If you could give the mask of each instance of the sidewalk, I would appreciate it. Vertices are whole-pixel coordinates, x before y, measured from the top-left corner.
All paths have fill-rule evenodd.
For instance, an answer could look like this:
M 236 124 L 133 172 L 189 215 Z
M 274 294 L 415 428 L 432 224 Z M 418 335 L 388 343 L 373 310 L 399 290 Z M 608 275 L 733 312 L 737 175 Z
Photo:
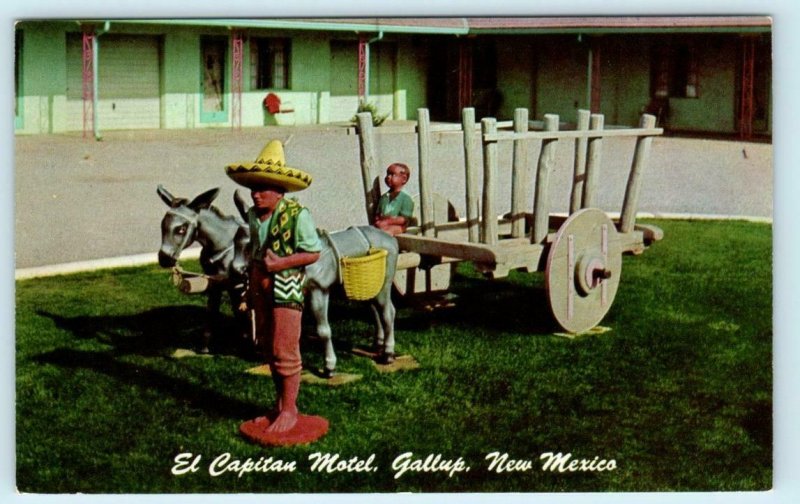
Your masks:
M 79 134 L 62 135 L 20 136 L 15 139 L 16 269 L 113 257 L 156 253 L 160 244 L 160 222 L 166 208 L 156 193 L 156 185 L 163 184 L 173 195 L 190 198 L 214 186 L 222 189 L 215 204 L 225 213 L 235 213 L 232 197 L 237 187 L 224 173 L 224 165 L 240 160 L 253 161 L 267 141 L 277 138 L 285 142 L 287 163 L 310 172 L 315 178 L 310 188 L 296 195 L 311 209 L 318 227 L 333 230 L 366 223 L 359 160 L 358 137 L 345 124 L 290 128 L 282 127 L 249 128 L 236 132 L 226 129 L 202 130 L 154 130 L 105 133 L 102 141 L 81 138 Z M 641 193 L 639 211 L 652 214 L 675 213 L 772 217 L 772 144 L 678 138 L 655 138 Z M 438 174 L 433 180 L 433 189 L 450 199 L 460 214 L 464 214 L 463 155 L 459 135 L 434 135 L 431 160 Z M 631 139 L 605 139 L 598 206 L 612 213 L 620 210 L 633 150 Z M 376 158 L 380 167 L 399 160 L 417 168 L 417 151 L 412 122 L 400 122 L 377 128 Z M 558 147 L 558 158 L 551 184 L 552 212 L 564 212 L 568 205 L 573 142 L 562 142 Z M 502 170 L 498 182 L 500 202 L 510 200 L 510 173 Z M 500 167 L 510 167 L 511 144 L 501 144 L 499 155 Z M 529 161 L 532 171 L 539 151 L 530 148 Z M 418 193 L 415 170 L 407 190 Z M 527 191 L 532 202 L 533 187 Z

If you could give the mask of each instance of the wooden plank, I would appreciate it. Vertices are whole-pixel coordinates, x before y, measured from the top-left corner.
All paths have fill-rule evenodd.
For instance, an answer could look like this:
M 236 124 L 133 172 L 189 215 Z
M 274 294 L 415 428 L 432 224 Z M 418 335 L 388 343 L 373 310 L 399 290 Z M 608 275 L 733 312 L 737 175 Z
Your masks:
M 484 141 L 490 141 L 497 142 L 502 141 L 525 140 L 573 139 L 585 137 L 590 139 L 600 137 L 624 137 L 657 136 L 663 134 L 663 128 L 620 128 L 618 129 L 605 129 L 601 131 L 560 130 L 555 132 L 541 131 L 530 131 L 522 133 L 506 132 L 497 132 L 493 134 L 484 136 Z
M 402 270 L 406 269 L 415 268 L 421 263 L 421 258 L 420 254 L 413 252 L 403 252 L 398 255 L 396 266 L 396 270 Z
M 525 235 L 525 200 L 528 177 L 527 162 L 527 142 L 520 140 L 515 140 L 513 146 L 512 174 L 511 214 L 512 228 L 512 237 L 517 238 L 521 237 Z M 528 127 L 528 110 L 524 108 L 516 108 L 514 114 L 514 132 L 521 133 L 527 131 Z
M 458 133 L 462 131 L 462 127 L 457 124 L 431 124 L 429 132 L 434 133 Z
M 445 134 L 450 133 L 460 133 L 465 132 L 462 121 L 462 125 L 446 123 L 431 124 L 430 129 L 430 133 L 441 133 Z M 497 121 L 496 125 L 498 129 L 505 128 L 511 128 L 515 125 L 513 121 Z M 473 128 L 475 133 L 480 132 L 480 124 L 473 122 Z M 473 110 L 473 119 L 474 117 L 474 108 L 468 107 Z
M 468 228 L 466 220 L 444 223 L 436 226 L 436 236 L 445 240 L 454 241 L 468 241 Z M 642 233 L 646 243 L 661 240 L 664 235 L 663 230 L 657 226 L 649 224 L 643 224 L 637 223 L 634 227 L 634 231 L 638 231 Z M 498 237 L 511 236 L 511 220 L 503 218 L 497 218 Z M 551 214 L 549 217 L 548 229 L 558 230 L 567 219 L 568 215 L 555 215 Z M 421 235 L 419 227 L 409 227 L 404 235 Z M 527 212 L 524 217 L 529 221 L 533 222 L 533 214 Z M 612 219 L 613 220 L 619 229 L 619 219 Z M 549 242 L 547 238 L 543 242 L 545 243 Z M 504 239 L 498 240 L 502 243 Z
M 436 237 L 452 240 L 458 240 L 470 243 L 468 239 L 468 229 L 466 221 L 455 221 L 436 226 Z M 507 219 L 498 219 L 498 236 L 511 236 L 511 222 Z M 416 235 L 421 235 L 420 231 L 418 227 L 412 227 L 407 229 L 405 234 Z M 529 216 L 532 214 L 525 214 Z
M 479 242 L 480 237 L 479 222 L 479 213 L 478 190 L 479 181 L 478 176 L 478 161 L 475 150 L 475 134 L 476 130 L 475 117 L 475 108 L 468 107 L 463 109 L 462 114 L 463 143 L 464 147 L 465 165 L 466 199 L 466 220 L 469 231 L 469 241 L 473 243 Z
M 474 244 L 461 241 L 453 241 L 440 238 L 434 238 L 404 234 L 395 236 L 402 251 L 413 252 L 424 255 L 429 255 L 441 257 L 451 257 L 459 259 L 484 263 L 494 263 L 496 259 L 495 250 L 492 246 L 483 244 Z
M 620 244 L 622 252 L 626 252 L 636 254 L 642 253 L 646 248 L 642 231 L 633 231 L 625 233 L 617 233 L 617 238 Z
M 552 139 L 543 141 L 538 163 L 535 190 L 533 220 L 533 229 L 531 235 L 531 242 L 536 244 L 542 242 L 545 238 L 548 231 L 549 215 L 549 180 L 554 164 L 555 150 L 557 143 L 557 139 Z M 558 115 L 549 114 L 545 116 L 545 126 L 548 131 L 556 131 L 559 126 L 559 119 Z
M 371 113 L 367 112 L 357 114 L 358 129 L 360 142 L 360 159 L 365 205 L 368 222 L 372 222 L 376 205 L 380 196 L 380 180 L 375 174 L 377 173 L 375 155 L 374 131 Z
M 497 225 L 495 205 L 496 191 L 496 182 L 498 167 L 498 159 L 497 146 L 496 142 L 488 142 L 483 140 L 483 156 L 484 170 L 482 207 L 481 238 L 481 243 L 492 245 L 496 243 L 498 238 L 497 233 Z M 482 128 L 483 138 L 488 134 L 492 134 L 496 132 L 496 120 L 493 118 L 484 118 L 482 121 Z
M 471 244 L 463 242 L 414 236 L 398 235 L 401 248 L 423 256 L 441 257 L 443 262 L 464 261 L 470 261 L 476 264 L 483 273 L 493 272 L 495 277 L 499 278 L 507 275 L 510 270 L 523 269 L 529 272 L 537 271 L 546 247 L 539 244 L 531 244 L 526 238 L 518 239 L 510 239 L 499 241 L 494 247 L 483 244 Z
M 514 239 L 503 240 L 498 244 L 498 248 L 495 253 L 496 258 L 495 274 L 493 275 L 496 279 L 501 273 L 501 270 L 511 271 L 510 270 L 522 269 L 527 272 L 534 272 L 538 271 L 546 247 L 542 244 L 533 244 L 526 238 Z
M 418 108 L 418 159 L 419 163 L 418 174 L 420 197 L 420 225 L 422 232 L 425 236 L 433 236 L 435 233 L 435 226 L 433 202 L 433 191 L 430 181 L 430 122 L 428 109 L 422 108 Z
M 570 213 L 574 213 L 580 209 L 585 181 L 585 176 L 587 155 L 588 137 L 580 137 L 575 139 L 574 167 L 572 184 L 570 202 Z M 591 112 L 587 110 L 578 110 L 578 130 L 585 131 L 589 129 Z
M 620 230 L 623 232 L 631 231 L 634 227 L 639 194 L 641 186 L 642 174 L 649 160 L 649 155 L 652 142 L 652 137 L 643 137 L 638 139 L 636 145 L 630 173 L 623 202 L 623 206 L 620 219 Z M 643 114 L 640 120 L 640 126 L 643 128 L 649 128 L 655 125 L 655 116 L 647 114 Z
M 636 223 L 634 227 L 634 231 L 640 231 L 643 233 L 643 237 L 646 243 L 648 243 L 656 241 L 660 241 L 664 237 L 664 233 L 662 229 L 654 225 L 640 224 Z
M 602 153 L 603 137 L 594 137 L 589 140 L 588 145 L 587 164 L 585 174 L 585 180 L 582 197 L 581 208 L 588 208 L 593 206 L 594 202 L 594 195 L 596 190 L 602 162 Z M 601 114 L 592 114 L 590 121 L 590 129 L 596 131 L 602 131 L 604 127 L 604 116 Z

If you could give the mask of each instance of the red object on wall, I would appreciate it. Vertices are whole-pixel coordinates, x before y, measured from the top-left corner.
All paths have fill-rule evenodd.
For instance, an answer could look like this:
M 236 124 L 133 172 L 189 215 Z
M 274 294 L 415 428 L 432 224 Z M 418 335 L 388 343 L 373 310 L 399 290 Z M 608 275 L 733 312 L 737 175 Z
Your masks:
M 272 93 L 268 93 L 264 100 L 264 107 L 267 109 L 269 113 L 274 114 L 280 112 L 281 102 L 280 98 L 276 94 Z

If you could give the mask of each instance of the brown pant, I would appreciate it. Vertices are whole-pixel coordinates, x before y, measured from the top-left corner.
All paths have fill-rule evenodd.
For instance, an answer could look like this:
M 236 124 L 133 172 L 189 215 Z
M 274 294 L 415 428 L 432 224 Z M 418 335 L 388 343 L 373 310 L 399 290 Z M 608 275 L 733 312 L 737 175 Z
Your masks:
M 273 275 L 267 272 L 260 264 L 250 269 L 250 304 L 255 314 L 256 338 L 266 356 L 272 372 L 287 377 L 302 372 L 302 363 L 300 351 L 300 339 L 302 327 L 302 306 L 299 310 L 295 304 L 290 307 L 274 303 L 273 288 Z

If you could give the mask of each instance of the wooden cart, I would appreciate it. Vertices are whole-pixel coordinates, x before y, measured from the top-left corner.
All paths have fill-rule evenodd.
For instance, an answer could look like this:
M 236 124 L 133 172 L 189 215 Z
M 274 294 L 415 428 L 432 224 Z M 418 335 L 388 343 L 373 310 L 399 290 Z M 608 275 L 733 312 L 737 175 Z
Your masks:
M 499 123 L 493 118 L 485 118 L 476 124 L 474 109 L 465 108 L 461 124 L 430 125 L 428 109 L 418 109 L 417 136 L 418 143 L 419 223 L 397 237 L 402 253 L 398 263 L 398 271 L 417 270 L 418 275 L 430 275 L 433 267 L 446 268 L 454 262 L 470 261 L 489 278 L 503 278 L 512 270 L 531 272 L 543 271 L 550 309 L 557 323 L 567 332 L 578 333 L 591 329 L 602 320 L 613 302 L 621 278 L 622 253 L 641 254 L 649 244 L 662 238 L 664 233 L 657 227 L 636 224 L 637 200 L 653 137 L 663 132 L 655 126 L 655 116 L 643 115 L 638 128 L 605 128 L 603 115 L 580 111 L 574 129 L 560 129 L 558 115 L 546 115 L 543 122 L 529 121 L 527 109 L 516 109 L 513 121 Z M 435 207 L 431 181 L 436 176 L 431 165 L 432 133 L 461 135 L 463 139 L 466 218 L 449 223 Z M 594 207 L 604 137 L 636 137 L 635 149 L 619 218 L 613 220 L 603 211 Z M 374 130 L 370 113 L 357 115 L 363 181 L 367 214 L 371 217 L 379 196 L 381 167 L 376 166 Z M 555 152 L 559 142 L 574 141 L 574 150 L 569 212 L 565 217 L 550 213 L 550 179 L 555 167 Z M 501 216 L 497 214 L 498 142 L 513 142 L 511 174 L 511 212 Z M 534 196 L 531 210 L 525 199 L 526 189 L 532 177 L 528 172 L 527 152 L 534 141 L 540 144 L 538 161 L 535 165 Z M 484 183 L 478 188 L 481 163 Z M 476 141 L 479 137 L 482 156 L 478 156 Z M 429 278 L 423 284 L 431 289 Z

